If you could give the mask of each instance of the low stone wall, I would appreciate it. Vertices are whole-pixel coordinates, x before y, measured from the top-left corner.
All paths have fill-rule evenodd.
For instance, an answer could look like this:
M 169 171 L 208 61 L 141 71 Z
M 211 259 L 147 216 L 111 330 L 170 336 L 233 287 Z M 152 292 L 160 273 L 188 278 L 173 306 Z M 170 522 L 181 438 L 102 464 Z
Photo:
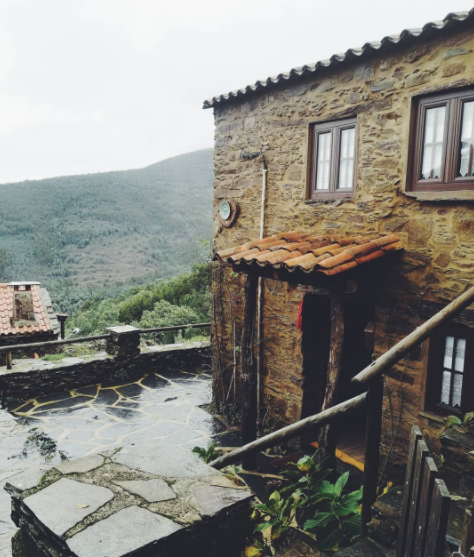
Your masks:
M 123 357 L 114 357 L 104 353 L 88 357 L 74 358 L 66 358 L 60 362 L 54 363 L 37 360 L 31 360 L 25 361 L 17 360 L 12 369 L 0 368 L 0 402 L 4 404 L 12 400 L 23 400 L 57 391 L 73 389 L 99 383 L 114 382 L 137 378 L 147 372 L 156 372 L 165 375 L 169 369 L 184 368 L 188 366 L 200 366 L 206 363 L 210 364 L 211 348 L 209 342 L 191 342 L 189 343 L 146 347 L 136 354 Z

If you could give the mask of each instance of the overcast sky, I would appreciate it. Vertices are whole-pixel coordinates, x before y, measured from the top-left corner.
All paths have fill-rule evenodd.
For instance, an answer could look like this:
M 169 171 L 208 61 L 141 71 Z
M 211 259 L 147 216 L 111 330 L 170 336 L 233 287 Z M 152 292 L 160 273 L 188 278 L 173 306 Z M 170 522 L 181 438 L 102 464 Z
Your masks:
M 213 110 L 202 110 L 202 101 L 296 66 L 326 58 L 333 54 L 436 19 L 441 19 L 450 11 L 468 10 L 471 6 L 466 0 L 395 1 L 375 0 L 149 0 L 0 0 L 0 183 L 62 175 L 142 167 L 172 156 L 213 145 Z

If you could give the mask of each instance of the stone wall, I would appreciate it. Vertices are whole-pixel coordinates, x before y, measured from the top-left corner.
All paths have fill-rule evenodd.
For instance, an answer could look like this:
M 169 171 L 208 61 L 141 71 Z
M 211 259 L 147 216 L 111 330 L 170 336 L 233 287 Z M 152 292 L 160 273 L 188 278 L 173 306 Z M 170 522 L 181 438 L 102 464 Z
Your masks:
M 392 53 L 342 65 L 313 77 L 282 84 L 215 108 L 214 251 L 234 246 L 259 237 L 260 205 L 262 173 L 261 159 L 244 160 L 241 153 L 258 151 L 263 143 L 268 170 L 265 236 L 291 230 L 310 230 L 315 233 L 349 235 L 398 233 L 406 249 L 387 274 L 371 277 L 370 289 L 360 285 L 355 297 L 368 299 L 376 308 L 376 356 L 382 353 L 471 284 L 474 265 L 474 192 L 450 192 L 414 196 L 406 191 L 412 99 L 418 95 L 474 84 L 474 34 L 471 29 L 455 32 L 445 32 L 426 42 L 394 49 Z M 300 418 L 303 381 L 302 335 L 295 327 L 299 301 L 303 298 L 306 289 L 264 279 L 263 414 L 282 422 L 291 422 Z M 352 200 L 306 201 L 306 184 L 309 123 L 357 116 L 358 128 L 355 194 Z M 434 449 L 442 426 L 437 420 L 423 416 L 428 346 L 427 341 L 409 360 L 401 362 L 387 378 L 384 412 L 384 449 L 397 459 L 403 458 L 410 425 L 419 421 Z M 213 336 L 216 397 L 228 390 L 234 364 L 234 328 L 238 353 L 243 302 L 243 279 L 219 263 L 215 263 L 213 284 L 215 327 Z M 218 203 L 223 198 L 235 200 L 240 204 L 240 215 L 232 228 L 222 228 L 217 215 Z M 471 325 L 474 321 L 467 313 L 464 318 Z
M 189 342 L 191 343 L 148 347 L 139 353 L 125 357 L 113 357 L 106 354 L 98 354 L 92 357 L 68 358 L 56 364 L 39 360 L 22 364 L 20 359 L 15 362 L 12 370 L 0 369 L 0 402 L 4 403 L 10 400 L 24 400 L 38 396 L 110 381 L 134 379 L 152 371 L 166 375 L 167 370 L 202 365 L 210 360 L 210 345 L 206 342 Z

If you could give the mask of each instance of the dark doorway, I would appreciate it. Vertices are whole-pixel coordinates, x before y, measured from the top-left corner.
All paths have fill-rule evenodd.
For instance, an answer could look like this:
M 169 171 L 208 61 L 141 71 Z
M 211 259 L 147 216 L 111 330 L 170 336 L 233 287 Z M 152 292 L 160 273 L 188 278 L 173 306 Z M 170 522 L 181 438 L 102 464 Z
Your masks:
M 303 372 L 304 377 L 303 392 L 302 418 L 317 413 L 321 410 L 325 392 L 330 342 L 330 296 L 307 294 L 304 299 L 302 328 Z M 344 332 L 342 366 L 337 400 L 341 402 L 358 394 L 351 383 L 352 378 L 372 362 L 372 349 L 366 346 L 365 330 L 368 324 L 374 321 L 374 307 L 369 305 L 345 298 L 344 303 Z M 357 415 L 353 415 L 338 426 L 338 445 L 339 453 L 348 454 L 354 460 L 362 462 L 365 449 L 365 411 L 363 410 Z

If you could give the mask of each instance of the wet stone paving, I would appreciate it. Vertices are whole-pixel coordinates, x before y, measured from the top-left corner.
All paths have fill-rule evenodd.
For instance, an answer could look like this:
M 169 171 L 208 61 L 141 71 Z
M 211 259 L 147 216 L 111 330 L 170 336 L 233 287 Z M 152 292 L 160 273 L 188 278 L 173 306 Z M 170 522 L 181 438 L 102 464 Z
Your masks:
M 11 403 L 7 409 L 10 413 L 0 410 L 0 557 L 10 557 L 10 539 L 15 530 L 10 518 L 10 497 L 2 489 L 7 479 L 33 466 L 45 469 L 66 459 L 74 459 L 117 447 L 152 440 L 165 445 L 177 445 L 190 450 L 196 445 L 207 446 L 213 437 L 225 446 L 226 425 L 199 407 L 211 402 L 211 375 L 200 370 L 167 372 L 166 376 L 151 373 L 134 382 L 121 385 L 96 385 L 71 391 L 55 393 L 17 404 Z M 42 432 L 58 443 L 49 460 L 41 456 L 34 444 L 30 442 L 31 450 L 24 451 L 27 438 L 31 437 L 33 428 L 37 428 L 33 432 Z

